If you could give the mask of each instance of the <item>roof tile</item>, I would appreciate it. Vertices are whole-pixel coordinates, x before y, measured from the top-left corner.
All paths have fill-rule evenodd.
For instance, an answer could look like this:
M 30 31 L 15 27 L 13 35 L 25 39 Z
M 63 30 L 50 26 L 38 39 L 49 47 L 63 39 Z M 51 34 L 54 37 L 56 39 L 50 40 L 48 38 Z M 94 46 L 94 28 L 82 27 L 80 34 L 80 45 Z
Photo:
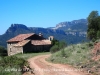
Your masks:
M 20 34 L 17 36 L 13 38 L 12 38 L 6 42 L 18 42 L 24 40 L 29 37 L 35 34 L 36 33 L 32 33 L 28 34 Z
M 20 42 L 19 42 L 13 46 L 23 46 L 29 42 L 31 40 L 24 40 Z
M 33 40 L 30 42 L 34 45 L 50 45 L 51 43 L 51 41 L 49 40 Z

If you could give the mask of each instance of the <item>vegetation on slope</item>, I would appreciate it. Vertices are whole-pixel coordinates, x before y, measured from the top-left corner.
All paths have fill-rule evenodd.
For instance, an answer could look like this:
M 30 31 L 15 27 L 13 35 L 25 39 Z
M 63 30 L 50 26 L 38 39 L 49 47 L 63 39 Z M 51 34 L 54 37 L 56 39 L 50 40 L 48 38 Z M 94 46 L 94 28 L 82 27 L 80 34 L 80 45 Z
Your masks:
M 7 51 L 4 47 L 0 46 L 0 56 L 6 56 L 7 55 Z
M 22 54 L 18 54 L 11 56 L 3 56 L 5 55 L 5 51 L 6 49 L 2 47 L 0 47 L 0 54 L 1 52 L 0 57 L 0 75 L 22 75 L 23 71 L 24 73 L 23 67 L 26 66 L 24 65 L 29 66 L 29 62 L 28 64 L 27 59 L 38 55 L 48 54 L 51 52 L 47 52 L 43 53 L 45 52 L 41 53 L 32 53 Z
M 25 59 L 26 60 L 35 56 L 40 55 L 50 54 L 50 52 L 42 52 L 40 53 L 30 53 L 18 54 L 15 55 L 16 57 Z
M 91 47 L 89 47 L 89 44 L 91 43 L 84 43 L 82 44 L 78 44 L 69 46 L 65 48 L 64 47 L 65 56 L 66 57 L 62 56 L 62 50 L 64 49 L 62 49 L 59 51 L 55 53 L 49 58 L 51 61 L 56 63 L 57 62 L 66 64 L 67 62 L 67 64 L 78 65 L 78 64 L 86 61 L 90 59 L 91 57 L 90 55 L 89 57 Z
M 62 49 L 59 51 L 51 55 L 51 57 L 47 60 L 54 63 L 60 63 L 73 65 L 74 67 L 81 68 L 86 71 L 90 71 L 91 74 L 96 75 L 100 75 L 100 71 L 99 73 L 100 67 L 100 60 L 96 61 L 91 59 L 94 57 L 92 53 L 92 48 L 93 50 L 94 44 L 98 41 L 94 42 L 84 43 L 81 44 L 71 45 L 65 48 L 64 47 L 65 56 L 62 56 L 62 50 L 64 49 Z
M 46 53 L 42 52 L 44 53 L 32 53 L 22 54 L 18 54 L 11 56 L 6 56 L 7 54 L 7 50 L 3 47 L 0 46 L 0 75 L 22 75 L 23 71 L 24 73 L 23 67 L 26 66 L 24 65 L 29 66 L 29 62 L 28 64 L 27 59 L 33 57 L 34 56 L 46 54 L 49 54 L 49 52 L 44 52 Z
M 8 57 L 7 55 L 6 57 L 2 57 L 0 61 L 0 75 L 22 75 L 23 69 L 21 68 L 25 65 L 28 65 L 28 62 L 22 58 L 19 58 L 15 56 L 10 56 Z

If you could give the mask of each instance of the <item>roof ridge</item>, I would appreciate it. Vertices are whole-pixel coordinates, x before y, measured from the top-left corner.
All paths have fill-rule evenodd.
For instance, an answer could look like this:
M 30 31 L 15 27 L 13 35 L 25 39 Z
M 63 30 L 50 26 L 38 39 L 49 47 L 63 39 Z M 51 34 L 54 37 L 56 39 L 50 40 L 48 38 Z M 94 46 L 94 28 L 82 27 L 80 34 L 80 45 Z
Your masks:
M 29 37 L 35 34 L 36 33 L 29 33 L 25 34 L 20 34 L 14 37 L 7 41 L 8 42 L 18 42 L 24 40 Z

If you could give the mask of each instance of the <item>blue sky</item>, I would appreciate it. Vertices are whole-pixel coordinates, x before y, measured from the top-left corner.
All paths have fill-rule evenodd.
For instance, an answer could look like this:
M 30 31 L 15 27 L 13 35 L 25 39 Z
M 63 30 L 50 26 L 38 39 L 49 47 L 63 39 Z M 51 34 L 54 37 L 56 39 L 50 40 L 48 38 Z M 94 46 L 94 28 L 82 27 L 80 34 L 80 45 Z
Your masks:
M 100 0 L 0 0 L 0 23 L 1 27 L 0 30 L 0 34 L 2 34 L 7 30 L 10 25 L 15 23 L 20 24 L 24 24 L 29 27 L 44 27 L 44 28 L 48 27 L 52 27 L 56 26 L 56 24 L 60 23 L 60 22 L 76 20 L 78 19 L 87 18 L 90 12 L 94 10 L 98 10 L 96 11 L 100 12 Z

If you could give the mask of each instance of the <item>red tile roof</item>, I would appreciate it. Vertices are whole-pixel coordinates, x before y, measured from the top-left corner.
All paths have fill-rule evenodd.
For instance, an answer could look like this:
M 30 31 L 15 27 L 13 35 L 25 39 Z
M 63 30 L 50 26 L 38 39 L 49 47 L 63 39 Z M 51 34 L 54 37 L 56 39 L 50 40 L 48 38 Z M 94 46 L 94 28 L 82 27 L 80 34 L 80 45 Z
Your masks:
M 23 46 L 29 42 L 31 40 L 24 40 L 20 42 L 19 42 L 13 46 Z
M 30 42 L 34 45 L 50 45 L 51 43 L 51 41 L 49 40 L 33 40 Z
M 29 37 L 35 34 L 36 33 L 32 33 L 28 34 L 20 34 L 17 36 L 7 41 L 8 42 L 18 42 L 24 40 Z

